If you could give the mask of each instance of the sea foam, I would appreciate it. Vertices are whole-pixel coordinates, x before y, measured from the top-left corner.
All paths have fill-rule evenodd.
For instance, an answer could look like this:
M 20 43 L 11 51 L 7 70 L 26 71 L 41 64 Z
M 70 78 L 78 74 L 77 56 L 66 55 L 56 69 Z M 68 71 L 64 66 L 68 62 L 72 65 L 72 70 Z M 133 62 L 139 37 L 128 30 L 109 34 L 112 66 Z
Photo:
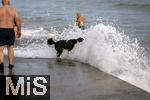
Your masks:
M 148 61 L 146 55 L 145 57 L 145 52 L 144 48 L 140 47 L 138 42 L 137 39 L 130 39 L 130 37 L 119 31 L 115 27 L 108 25 L 104 25 L 103 23 L 99 23 L 90 27 L 83 31 L 74 26 L 73 27 L 68 29 L 64 29 L 61 33 L 61 34 L 57 32 L 55 34 L 54 40 L 56 41 L 62 39 L 71 39 L 81 37 L 85 38 L 84 39 L 83 43 L 76 45 L 76 46 L 69 54 L 67 53 L 62 55 L 62 58 L 65 58 L 75 60 L 81 62 L 87 63 L 93 66 L 98 68 L 103 71 L 112 75 L 128 82 L 146 91 L 150 92 L 150 69 L 148 65 Z M 23 34 L 22 39 L 16 41 L 15 50 L 15 56 L 17 57 L 30 58 L 55 58 L 56 56 L 56 52 L 54 48 L 54 46 L 48 46 L 47 43 L 48 35 L 50 32 L 45 30 L 44 28 L 39 28 L 35 29 L 23 29 Z

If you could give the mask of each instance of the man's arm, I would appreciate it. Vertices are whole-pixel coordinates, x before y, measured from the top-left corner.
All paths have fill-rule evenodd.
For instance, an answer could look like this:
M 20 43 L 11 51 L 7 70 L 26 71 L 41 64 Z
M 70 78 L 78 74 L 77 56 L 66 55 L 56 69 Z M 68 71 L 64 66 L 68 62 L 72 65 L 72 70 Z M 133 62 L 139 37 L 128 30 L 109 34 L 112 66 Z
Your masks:
M 17 12 L 15 9 L 15 27 L 16 25 L 18 30 L 17 31 L 17 38 L 20 38 L 21 36 L 21 25 L 22 21 L 21 23 L 21 18 Z

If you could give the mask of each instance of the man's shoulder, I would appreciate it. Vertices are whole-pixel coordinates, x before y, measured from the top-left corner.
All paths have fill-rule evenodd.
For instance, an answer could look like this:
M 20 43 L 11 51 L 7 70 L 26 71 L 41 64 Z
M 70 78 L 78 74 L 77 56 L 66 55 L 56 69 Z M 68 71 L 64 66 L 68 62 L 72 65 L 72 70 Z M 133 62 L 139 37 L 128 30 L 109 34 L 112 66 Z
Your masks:
M 16 11 L 16 8 L 11 6 L 10 5 L 10 9 Z
M 16 11 L 16 8 L 11 6 L 9 6 L 10 11 L 11 10 Z M 0 10 L 6 9 L 6 8 L 2 6 L 1 8 L 0 6 Z
M 14 14 L 18 13 L 17 12 L 16 8 L 11 6 L 10 7 L 10 11 Z
M 0 7 L 0 10 L 4 9 L 2 8 L 4 7 Z

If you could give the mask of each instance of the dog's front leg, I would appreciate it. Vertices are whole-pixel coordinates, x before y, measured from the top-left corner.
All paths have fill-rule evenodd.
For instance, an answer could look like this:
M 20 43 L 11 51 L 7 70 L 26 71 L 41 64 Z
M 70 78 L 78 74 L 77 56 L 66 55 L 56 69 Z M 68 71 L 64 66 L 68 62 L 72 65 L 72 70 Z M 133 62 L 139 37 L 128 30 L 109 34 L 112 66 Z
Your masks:
M 57 62 L 61 62 L 61 58 L 59 57 L 57 57 Z
M 57 62 L 61 62 L 61 58 L 60 57 L 59 52 L 57 52 Z
M 60 57 L 63 51 L 64 50 L 59 50 L 57 53 L 57 61 L 60 62 L 61 60 L 61 58 Z

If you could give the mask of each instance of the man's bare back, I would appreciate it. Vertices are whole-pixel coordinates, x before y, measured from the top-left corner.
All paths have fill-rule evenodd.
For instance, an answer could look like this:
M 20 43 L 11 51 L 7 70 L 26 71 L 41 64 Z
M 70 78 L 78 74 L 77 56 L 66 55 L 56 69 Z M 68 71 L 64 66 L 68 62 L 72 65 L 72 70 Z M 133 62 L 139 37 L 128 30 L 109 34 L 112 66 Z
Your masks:
M 77 21 L 78 22 L 78 26 L 83 26 L 84 24 L 84 17 L 82 16 L 80 16 Z
M 0 28 L 13 28 L 15 24 L 16 23 L 14 23 L 16 18 L 14 17 L 16 17 L 16 13 L 17 13 L 15 9 L 14 8 L 7 5 L 6 5 L 0 8 Z
M 2 2 L 3 6 L 1 7 L 0 8 L 0 28 L 14 28 L 16 25 L 17 29 L 17 34 L 16 34 L 18 38 L 21 36 L 21 19 L 15 8 L 11 7 L 9 4 L 9 0 L 2 0 Z

